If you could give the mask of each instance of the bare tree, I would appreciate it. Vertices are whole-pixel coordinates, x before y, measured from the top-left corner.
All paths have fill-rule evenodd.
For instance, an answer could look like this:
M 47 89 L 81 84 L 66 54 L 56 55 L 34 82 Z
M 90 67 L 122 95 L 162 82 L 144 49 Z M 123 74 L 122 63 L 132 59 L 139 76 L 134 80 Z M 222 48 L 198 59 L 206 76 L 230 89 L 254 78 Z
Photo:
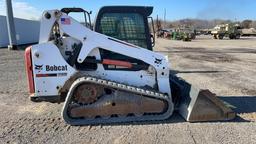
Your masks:
M 250 20 L 244 20 L 243 22 L 242 20 L 241 26 L 244 28 L 251 28 L 252 26 L 252 22 L 254 21 Z

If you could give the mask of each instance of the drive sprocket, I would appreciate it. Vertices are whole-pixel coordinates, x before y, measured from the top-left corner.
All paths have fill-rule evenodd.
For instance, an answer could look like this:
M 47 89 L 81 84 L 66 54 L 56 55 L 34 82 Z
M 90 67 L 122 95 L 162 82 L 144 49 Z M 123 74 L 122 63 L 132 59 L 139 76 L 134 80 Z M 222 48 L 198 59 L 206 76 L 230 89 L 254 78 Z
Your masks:
M 76 91 L 74 93 L 74 98 L 75 102 L 83 105 L 87 105 L 95 102 L 103 93 L 103 88 L 104 87 L 93 84 L 89 84 L 85 83 L 87 84 L 83 84 L 77 87 Z

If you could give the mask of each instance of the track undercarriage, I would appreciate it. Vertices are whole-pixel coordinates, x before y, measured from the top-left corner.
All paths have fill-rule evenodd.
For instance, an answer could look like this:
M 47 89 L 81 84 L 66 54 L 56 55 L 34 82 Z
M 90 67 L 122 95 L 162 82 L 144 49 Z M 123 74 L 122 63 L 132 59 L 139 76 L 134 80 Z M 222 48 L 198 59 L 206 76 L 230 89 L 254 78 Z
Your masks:
M 172 115 L 172 103 L 167 95 L 146 89 L 126 85 L 110 81 L 95 78 L 91 77 L 83 77 L 76 80 L 72 85 L 66 99 L 63 111 L 63 116 L 66 122 L 72 125 L 97 124 L 101 123 L 124 122 L 137 121 L 158 120 L 162 120 L 167 118 Z

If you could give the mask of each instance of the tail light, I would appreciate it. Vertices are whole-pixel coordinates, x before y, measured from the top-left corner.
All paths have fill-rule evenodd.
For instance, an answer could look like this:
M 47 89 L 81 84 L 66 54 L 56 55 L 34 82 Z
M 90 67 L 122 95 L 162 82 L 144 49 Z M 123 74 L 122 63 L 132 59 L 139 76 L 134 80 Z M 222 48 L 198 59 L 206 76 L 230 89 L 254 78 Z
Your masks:
M 27 48 L 26 47 L 25 54 L 25 64 L 27 79 L 29 92 L 32 96 L 35 92 L 34 84 L 33 75 L 33 70 L 32 63 L 31 50 L 32 46 L 31 46 Z

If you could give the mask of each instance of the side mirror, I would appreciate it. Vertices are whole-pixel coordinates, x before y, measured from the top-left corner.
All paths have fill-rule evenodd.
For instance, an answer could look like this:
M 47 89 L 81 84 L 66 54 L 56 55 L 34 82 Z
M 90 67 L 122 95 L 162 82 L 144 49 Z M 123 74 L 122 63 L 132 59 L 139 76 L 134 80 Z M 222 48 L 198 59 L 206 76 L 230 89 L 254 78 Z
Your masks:
M 156 46 L 155 45 L 155 35 L 151 33 L 150 35 L 152 44 L 152 47 Z
M 151 27 L 152 31 L 151 34 L 150 34 L 152 46 L 153 48 L 155 45 L 155 35 L 154 22 L 152 17 L 148 17 L 148 19 L 151 19 L 151 25 L 152 29 Z

